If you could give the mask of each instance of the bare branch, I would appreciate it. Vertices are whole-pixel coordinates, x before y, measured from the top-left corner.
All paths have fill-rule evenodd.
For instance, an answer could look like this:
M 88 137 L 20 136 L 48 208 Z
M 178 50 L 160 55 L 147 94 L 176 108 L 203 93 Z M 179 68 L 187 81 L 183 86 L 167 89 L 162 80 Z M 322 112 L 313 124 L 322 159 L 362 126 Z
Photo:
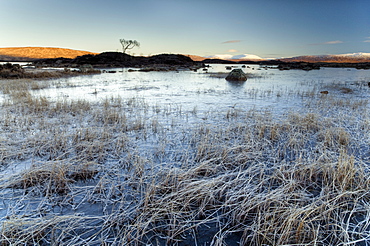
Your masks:
M 138 41 L 134 40 L 129 40 L 121 39 L 119 40 L 122 46 L 123 52 L 124 53 L 126 53 L 126 50 L 131 49 L 133 49 L 135 46 L 140 47 L 140 43 Z

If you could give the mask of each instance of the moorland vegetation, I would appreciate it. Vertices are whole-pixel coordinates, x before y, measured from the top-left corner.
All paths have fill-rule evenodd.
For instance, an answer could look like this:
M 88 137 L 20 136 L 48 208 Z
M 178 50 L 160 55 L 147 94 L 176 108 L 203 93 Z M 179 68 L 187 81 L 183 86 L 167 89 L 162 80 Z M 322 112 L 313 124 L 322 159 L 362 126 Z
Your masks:
M 348 85 L 333 83 L 331 89 L 337 93 L 322 94 L 317 86 L 307 91 L 260 91 L 260 96 L 267 95 L 282 98 L 295 98 L 304 102 L 301 109 L 277 115 L 269 108 L 232 107 L 225 111 L 214 110 L 200 113 L 196 108 L 188 112 L 175 105 L 150 105 L 142 98 L 124 98 L 114 96 L 95 102 L 79 99 L 60 98 L 56 99 L 34 95 L 36 91 L 51 87 L 74 87 L 70 84 L 53 84 L 53 80 L 9 79 L 0 81 L 2 97 L 0 112 L 0 162 L 2 171 L 0 177 L 1 211 L 0 244 L 5 245 L 368 245 L 370 238 L 370 177 L 369 173 L 370 141 L 369 99 L 351 96 L 352 91 L 369 89 L 363 82 L 354 83 L 345 93 L 341 88 Z M 255 96 L 255 92 L 246 92 L 244 96 Z

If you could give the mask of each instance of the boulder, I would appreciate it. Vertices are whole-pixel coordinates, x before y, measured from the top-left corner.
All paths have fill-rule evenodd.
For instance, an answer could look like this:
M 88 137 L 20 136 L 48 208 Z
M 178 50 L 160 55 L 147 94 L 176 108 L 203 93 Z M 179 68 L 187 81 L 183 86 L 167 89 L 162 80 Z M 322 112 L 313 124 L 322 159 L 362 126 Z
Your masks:
M 80 65 L 80 70 L 82 73 L 86 73 L 92 70 L 93 70 L 93 66 L 90 64 L 85 64 L 81 66 Z
M 244 73 L 242 69 L 233 69 L 228 75 L 225 79 L 228 81 L 233 81 L 242 82 L 247 80 L 247 74 Z

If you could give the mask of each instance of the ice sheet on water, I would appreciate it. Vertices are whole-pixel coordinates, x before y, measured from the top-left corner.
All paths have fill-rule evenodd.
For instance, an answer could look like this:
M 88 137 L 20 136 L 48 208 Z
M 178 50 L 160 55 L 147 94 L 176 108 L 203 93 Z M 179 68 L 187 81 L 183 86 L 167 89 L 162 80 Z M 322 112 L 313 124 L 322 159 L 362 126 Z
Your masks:
M 325 68 L 309 71 L 296 70 L 280 71 L 275 69 L 259 70 L 259 66 L 253 65 L 243 68 L 244 72 L 259 76 L 251 79 L 242 84 L 235 84 L 227 82 L 224 78 L 211 77 L 210 73 L 228 73 L 224 65 L 212 65 L 207 72 L 194 72 L 190 71 L 172 72 L 158 72 L 142 73 L 138 72 L 104 73 L 97 75 L 74 77 L 53 80 L 53 84 L 58 84 L 47 89 L 35 91 L 34 94 L 54 98 L 59 98 L 61 94 L 72 99 L 83 99 L 95 101 L 114 96 L 121 96 L 122 98 L 141 97 L 153 104 L 158 103 L 178 103 L 186 105 L 190 102 L 189 109 L 193 109 L 195 105 L 201 110 L 213 104 L 219 107 L 227 107 L 237 102 L 241 105 L 276 105 L 276 95 L 293 91 L 308 91 L 334 82 L 343 83 L 348 83 L 362 79 L 370 78 L 370 71 L 336 68 Z M 281 101 L 281 105 L 286 105 L 290 102 Z
M 23 172 L 27 170 L 32 167 L 33 161 L 31 160 L 27 160 L 23 161 L 18 161 L 9 163 L 1 172 L 0 170 L 0 180 L 4 179 L 5 178 L 9 178 L 10 176 L 14 176 Z

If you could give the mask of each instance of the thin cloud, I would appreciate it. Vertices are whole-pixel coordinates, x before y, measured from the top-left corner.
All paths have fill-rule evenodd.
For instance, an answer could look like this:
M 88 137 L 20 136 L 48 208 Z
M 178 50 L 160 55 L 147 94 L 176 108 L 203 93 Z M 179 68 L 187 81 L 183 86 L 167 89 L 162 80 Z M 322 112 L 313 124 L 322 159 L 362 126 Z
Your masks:
M 336 40 L 338 41 L 332 41 L 326 42 L 323 44 L 339 44 L 344 42 L 342 41 Z
M 361 42 L 370 43 L 370 37 L 365 37 L 365 40 Z
M 242 41 L 240 40 L 230 40 L 228 41 L 222 42 L 222 44 L 233 43 L 238 43 Z
M 309 45 L 327 45 L 338 44 L 343 43 L 343 41 L 337 40 L 335 41 L 330 41 L 321 43 L 317 43 L 311 44 Z
M 238 50 L 232 49 L 231 49 L 227 51 L 233 53 L 238 52 Z

